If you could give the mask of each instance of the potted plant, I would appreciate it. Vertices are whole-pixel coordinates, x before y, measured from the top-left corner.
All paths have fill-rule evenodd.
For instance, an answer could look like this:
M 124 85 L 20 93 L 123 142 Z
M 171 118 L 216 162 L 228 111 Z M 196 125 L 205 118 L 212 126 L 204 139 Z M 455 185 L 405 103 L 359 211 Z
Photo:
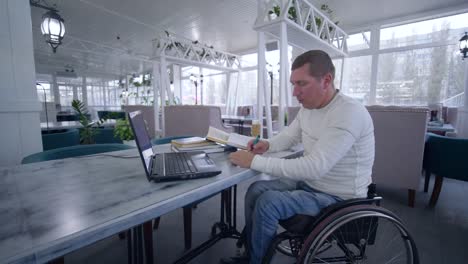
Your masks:
M 124 119 L 120 119 L 116 120 L 116 122 L 114 130 L 114 136 L 120 138 L 124 143 L 125 144 L 129 145 L 136 146 L 135 141 L 134 135 L 129 123 L 128 117 Z
M 98 132 L 99 131 L 95 128 L 100 126 L 103 122 L 103 120 L 100 120 L 96 122 L 92 122 L 90 119 L 90 115 L 84 103 L 78 100 L 73 100 L 72 102 L 72 106 L 74 110 L 75 110 L 79 117 L 79 123 L 84 127 L 80 129 L 80 143 L 83 144 L 94 144 L 94 137 Z

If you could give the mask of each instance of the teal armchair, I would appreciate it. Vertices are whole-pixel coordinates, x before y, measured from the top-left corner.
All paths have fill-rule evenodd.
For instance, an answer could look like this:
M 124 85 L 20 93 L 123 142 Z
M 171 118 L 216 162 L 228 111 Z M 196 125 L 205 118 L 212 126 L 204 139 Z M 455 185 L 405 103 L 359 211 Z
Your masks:
M 428 133 L 426 140 L 424 154 L 423 165 L 423 169 L 425 172 L 425 180 L 424 191 L 427 193 L 431 174 L 434 174 L 436 177 L 433 191 L 431 196 L 429 205 L 433 207 L 437 202 L 442 186 L 443 178 L 448 178 L 465 181 L 468 181 L 468 139 L 454 138 L 436 135 L 432 133 Z
M 70 146 L 79 145 L 80 141 L 79 130 L 77 129 L 69 129 L 62 131 L 43 131 L 42 137 L 43 149 L 44 151 L 54 149 L 66 147 Z
M 97 133 L 94 136 L 94 140 L 96 144 L 118 143 L 122 144 L 123 142 L 120 138 L 115 136 L 114 133 L 114 127 L 100 127 L 95 129 Z

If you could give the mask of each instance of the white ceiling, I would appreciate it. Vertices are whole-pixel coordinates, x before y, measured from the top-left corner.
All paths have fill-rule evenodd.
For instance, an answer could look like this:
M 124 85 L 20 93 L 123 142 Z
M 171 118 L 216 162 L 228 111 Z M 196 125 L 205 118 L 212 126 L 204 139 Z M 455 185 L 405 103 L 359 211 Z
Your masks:
M 45 0 L 50 5 L 56 4 L 59 13 L 65 20 L 66 34 L 62 44 L 55 55 L 45 43 L 40 32 L 41 15 L 46 11 L 35 7 L 31 7 L 36 69 L 37 73 L 50 73 L 64 70 L 65 65 L 71 65 L 79 75 L 107 77 L 151 69 L 151 62 L 147 60 L 152 54 L 151 41 L 156 36 L 166 30 L 192 40 L 199 40 L 218 49 L 236 53 L 256 48 L 257 39 L 256 32 L 252 29 L 257 13 L 257 0 L 132 0 Z M 346 0 L 311 0 L 317 6 L 325 2 L 334 12 L 335 20 L 339 20 L 341 26 L 345 31 L 398 17 L 406 17 L 423 12 L 432 12 L 454 10 L 467 6 L 468 0 Z

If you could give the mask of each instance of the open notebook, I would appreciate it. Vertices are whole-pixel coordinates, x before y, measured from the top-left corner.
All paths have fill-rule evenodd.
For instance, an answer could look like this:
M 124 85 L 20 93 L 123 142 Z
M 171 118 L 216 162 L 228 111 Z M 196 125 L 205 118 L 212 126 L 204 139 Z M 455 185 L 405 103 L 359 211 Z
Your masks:
M 255 138 L 242 135 L 235 133 L 228 133 L 219 129 L 210 126 L 207 134 L 206 139 L 231 146 L 244 149 L 247 149 L 248 142 Z

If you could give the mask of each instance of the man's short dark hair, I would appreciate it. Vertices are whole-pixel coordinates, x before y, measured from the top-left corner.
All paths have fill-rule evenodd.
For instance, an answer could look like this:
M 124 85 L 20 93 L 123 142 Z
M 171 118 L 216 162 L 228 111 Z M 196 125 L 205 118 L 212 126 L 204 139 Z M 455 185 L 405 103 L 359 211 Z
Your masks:
M 309 74 L 316 78 L 321 78 L 329 72 L 332 76 L 332 80 L 334 80 L 335 74 L 335 68 L 331 59 L 329 55 L 325 52 L 321 50 L 310 50 L 298 56 L 294 61 L 291 69 L 294 70 L 301 67 L 306 64 L 309 64 Z

